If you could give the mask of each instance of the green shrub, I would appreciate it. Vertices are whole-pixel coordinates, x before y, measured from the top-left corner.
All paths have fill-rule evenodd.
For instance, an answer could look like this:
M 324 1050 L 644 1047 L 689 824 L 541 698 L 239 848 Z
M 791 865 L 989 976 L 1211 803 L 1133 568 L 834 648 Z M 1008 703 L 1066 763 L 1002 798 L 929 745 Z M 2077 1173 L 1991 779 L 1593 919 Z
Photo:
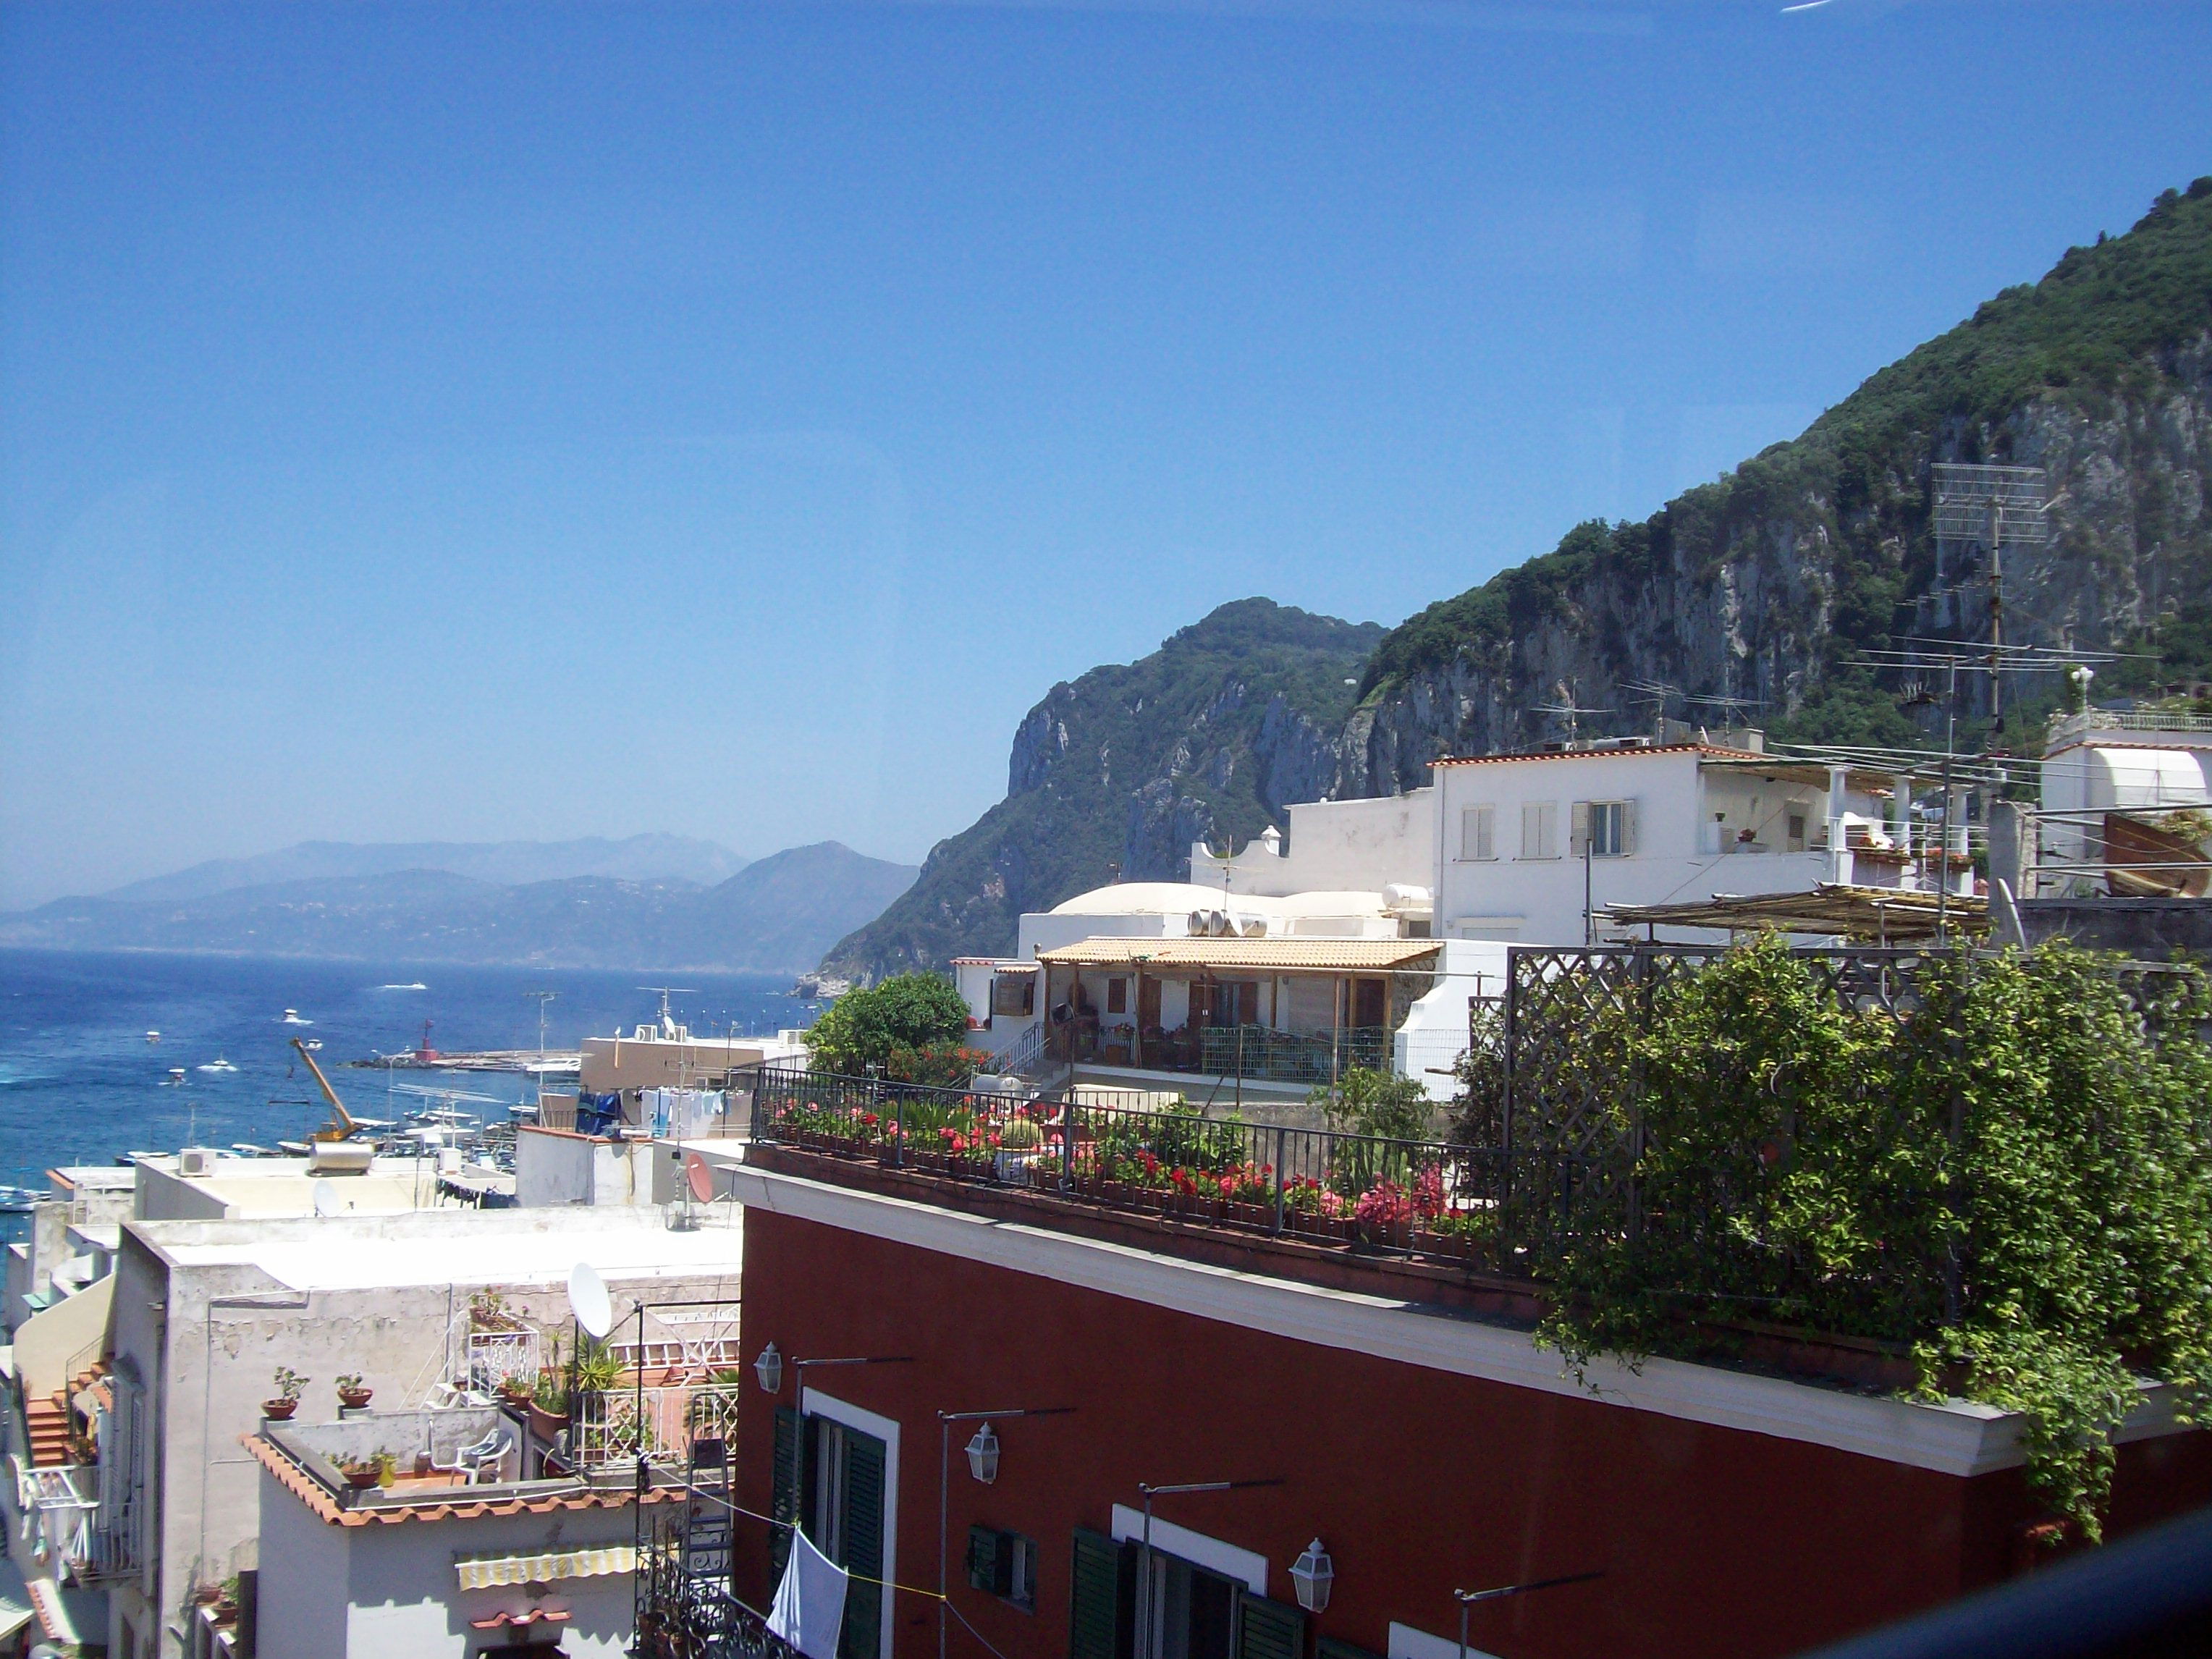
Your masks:
M 1609 1195 L 1588 1200 L 1546 1263 L 1556 1295 L 1540 1333 L 1580 1367 L 1594 1356 L 1705 1352 L 1714 1337 L 1694 1321 L 1746 1317 L 1912 1345 L 1926 1397 L 1960 1374 L 1966 1397 L 2024 1414 L 2030 1484 L 2094 1537 L 2113 1462 L 2109 1437 L 2136 1400 L 2137 1374 L 2178 1385 L 2188 1410 L 2202 1409 L 2212 1364 L 2212 1056 L 2200 1034 L 2212 1006 L 2203 975 L 2180 971 L 2132 1000 L 2107 958 L 2054 945 L 2033 954 L 1933 958 L 1917 980 L 1918 1006 L 1903 1018 L 1840 1002 L 1799 958 L 1772 938 L 1660 982 L 1640 1013 L 1624 1003 L 1592 1010 L 1588 1046 L 1621 1059 L 1615 1130 L 1639 1114 L 1645 1149 L 1634 1167 L 1638 1212 Z
M 888 978 L 875 986 L 848 994 L 827 1009 L 807 1034 L 815 1070 L 862 1076 L 871 1065 L 887 1070 L 901 1050 L 914 1055 L 957 1046 L 969 1030 L 967 1005 L 951 982 L 935 974 L 911 973 Z

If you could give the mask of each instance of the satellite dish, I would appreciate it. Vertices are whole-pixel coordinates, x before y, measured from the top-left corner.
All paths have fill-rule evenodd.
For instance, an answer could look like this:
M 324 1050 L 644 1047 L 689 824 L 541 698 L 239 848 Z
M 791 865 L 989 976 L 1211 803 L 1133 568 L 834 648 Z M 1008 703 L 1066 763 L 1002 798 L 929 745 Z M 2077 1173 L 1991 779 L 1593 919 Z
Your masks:
M 588 1263 L 580 1261 L 572 1268 L 568 1283 L 568 1297 L 577 1322 L 596 1340 L 604 1340 L 613 1327 L 613 1315 L 608 1290 L 599 1273 Z
M 714 1170 L 700 1153 L 694 1152 L 686 1154 L 685 1162 L 686 1178 L 691 1194 L 695 1200 L 702 1203 L 711 1203 L 714 1196 Z
M 343 1202 L 332 1182 L 328 1178 L 318 1178 L 313 1184 L 312 1192 L 313 1212 L 319 1217 L 334 1217 L 343 1212 Z

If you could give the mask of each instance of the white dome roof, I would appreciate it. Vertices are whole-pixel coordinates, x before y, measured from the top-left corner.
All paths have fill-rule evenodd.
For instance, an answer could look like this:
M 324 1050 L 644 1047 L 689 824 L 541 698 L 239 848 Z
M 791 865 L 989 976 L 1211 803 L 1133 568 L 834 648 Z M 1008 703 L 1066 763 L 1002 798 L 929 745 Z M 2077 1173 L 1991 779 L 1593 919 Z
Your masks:
M 1193 910 L 1222 909 L 1225 903 L 1220 889 L 1185 883 L 1137 883 L 1110 884 L 1079 894 L 1054 907 L 1051 915 L 1110 915 L 1139 914 L 1185 915 Z M 1234 895 L 1227 902 L 1241 909 L 1278 902 Z

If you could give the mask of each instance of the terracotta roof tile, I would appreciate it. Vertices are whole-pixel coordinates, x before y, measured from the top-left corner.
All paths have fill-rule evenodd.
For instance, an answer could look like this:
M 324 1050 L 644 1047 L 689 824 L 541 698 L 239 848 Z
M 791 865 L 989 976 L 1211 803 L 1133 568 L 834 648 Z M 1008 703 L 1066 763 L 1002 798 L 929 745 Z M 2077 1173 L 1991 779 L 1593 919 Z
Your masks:
M 355 1509 L 340 1504 L 331 1492 L 279 1448 L 257 1435 L 242 1435 L 240 1442 L 269 1472 L 325 1522 L 343 1526 L 361 1526 L 374 1522 L 393 1524 L 410 1520 L 471 1519 L 488 1515 L 507 1516 L 628 1506 L 636 1496 L 630 1486 L 569 1489 L 534 1498 L 518 1496 L 502 1499 L 429 1500 Z M 680 1487 L 656 1486 L 643 1499 L 648 1503 L 672 1501 L 683 1494 Z

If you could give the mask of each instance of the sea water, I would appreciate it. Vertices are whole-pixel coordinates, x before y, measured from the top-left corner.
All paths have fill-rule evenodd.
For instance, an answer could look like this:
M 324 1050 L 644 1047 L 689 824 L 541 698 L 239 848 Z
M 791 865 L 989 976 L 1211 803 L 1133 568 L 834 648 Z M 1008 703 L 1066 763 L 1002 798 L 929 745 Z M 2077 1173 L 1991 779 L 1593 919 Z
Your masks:
M 538 1048 L 539 1000 L 526 993 L 549 990 L 544 1033 L 548 1050 L 574 1052 L 583 1035 L 607 1035 L 657 1019 L 660 1003 L 653 973 L 256 958 L 159 953 L 0 950 L 0 1184 L 43 1187 L 45 1170 L 63 1164 L 106 1164 L 128 1152 L 302 1139 L 330 1114 L 289 1040 L 320 1040 L 316 1058 L 352 1112 L 393 1119 L 427 1103 L 390 1087 L 424 1084 L 492 1097 L 463 1107 L 495 1119 L 535 1086 L 520 1074 L 356 1068 L 346 1062 L 418 1048 L 428 1024 L 431 1047 L 447 1053 Z M 811 1012 L 788 995 L 788 977 L 686 973 L 672 976 L 672 1012 L 696 1035 L 757 1035 L 811 1023 Z M 220 1057 L 238 1068 L 224 1073 L 199 1070 Z M 165 1080 L 176 1066 L 185 1071 L 181 1085 Z M 285 1024 L 287 1007 L 308 1024 Z

